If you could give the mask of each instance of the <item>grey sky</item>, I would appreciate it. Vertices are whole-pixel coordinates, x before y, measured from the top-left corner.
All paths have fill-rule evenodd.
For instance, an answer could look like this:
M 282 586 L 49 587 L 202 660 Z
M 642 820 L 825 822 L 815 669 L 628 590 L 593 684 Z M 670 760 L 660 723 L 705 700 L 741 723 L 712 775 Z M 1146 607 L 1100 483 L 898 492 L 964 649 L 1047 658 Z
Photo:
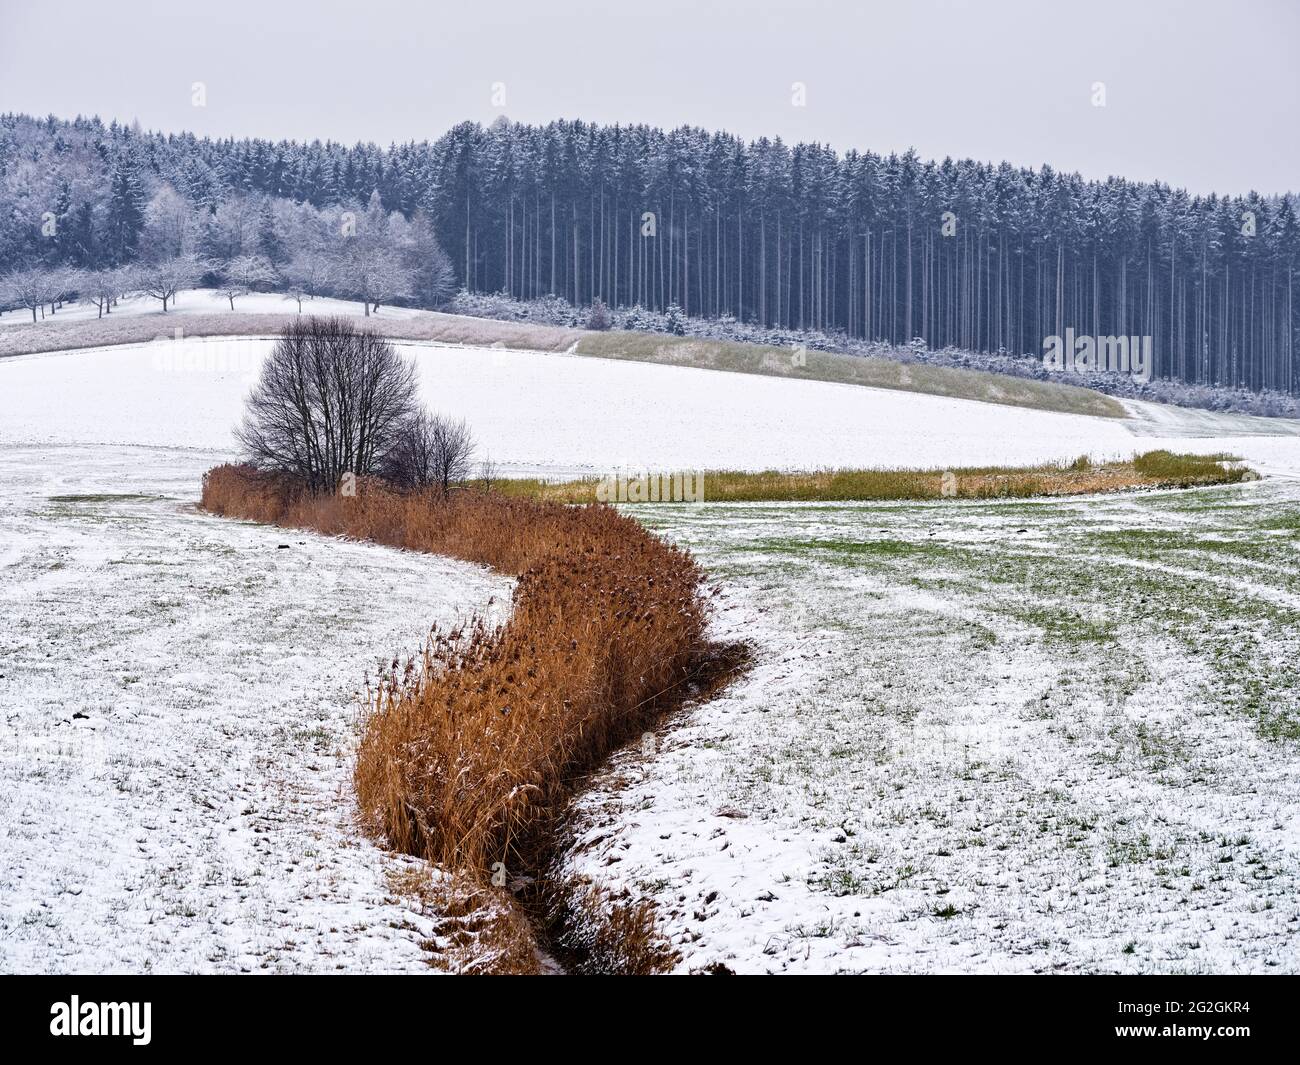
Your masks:
M 221 136 L 390 141 L 432 138 L 462 119 L 544 122 L 556 118 L 697 126 L 888 152 L 915 146 L 924 158 L 969 157 L 1171 182 L 1199 192 L 1300 191 L 1300 0 L 1093 0 L 1089 2 L 920 0 L 852 3 L 848 0 L 638 0 L 475 0 L 450 3 L 235 0 L 184 7 L 165 3 L 5 0 L 0 39 L 0 110 L 138 120 L 148 128 Z M 207 107 L 191 106 L 191 85 L 206 85 Z M 1105 82 L 1106 107 L 1092 106 L 1093 82 Z M 791 104 L 793 82 L 806 84 L 806 107 Z M 506 107 L 492 107 L 492 85 L 505 83 Z

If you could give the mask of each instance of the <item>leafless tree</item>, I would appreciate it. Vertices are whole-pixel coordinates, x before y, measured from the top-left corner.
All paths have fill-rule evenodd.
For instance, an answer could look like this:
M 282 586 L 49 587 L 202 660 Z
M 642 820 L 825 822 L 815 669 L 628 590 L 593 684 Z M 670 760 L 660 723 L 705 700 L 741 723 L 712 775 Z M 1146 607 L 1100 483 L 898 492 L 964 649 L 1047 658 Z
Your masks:
M 162 185 L 144 209 L 144 227 L 139 238 L 139 248 L 145 258 L 162 261 L 195 252 L 206 211 L 193 207 L 169 185 Z
M 49 314 L 55 312 L 55 304 L 77 291 L 82 275 L 76 270 L 66 268 L 46 269 L 40 267 L 28 270 L 15 270 L 0 280 L 0 303 L 7 303 L 17 307 L 25 307 L 31 311 L 31 320 L 36 322 L 36 312 L 40 311 L 40 317 L 45 317 L 45 307 L 49 306 Z
M 196 286 L 205 271 L 205 264 L 193 255 L 182 255 L 174 258 L 143 264 L 137 267 L 139 284 L 143 292 L 162 301 L 163 311 L 167 311 L 169 301 L 173 301 L 179 290 Z
M 274 267 L 264 255 L 241 255 L 227 262 L 222 271 L 222 283 L 219 290 L 228 298 L 232 312 L 234 308 L 234 300 L 261 286 L 269 286 L 277 280 L 277 274 Z
M 394 484 L 407 489 L 435 488 L 444 495 L 470 475 L 475 444 L 472 434 L 464 420 L 454 420 L 422 410 L 413 414 L 403 423 L 381 466 L 381 474 Z
M 491 492 L 500 476 L 499 468 L 490 455 L 486 455 L 479 465 L 479 483 L 483 491 Z
M 84 275 L 83 283 L 80 291 L 83 299 L 97 307 L 99 318 L 111 312 L 112 305 L 120 298 L 132 290 L 136 284 L 134 270 L 128 266 L 119 268 L 91 271 Z
M 329 259 L 317 249 L 309 248 L 296 254 L 284 269 L 288 296 L 297 302 L 298 312 L 302 312 L 302 302 L 304 298 L 312 299 L 329 285 L 331 274 Z
M 364 303 L 366 317 L 382 305 L 397 299 L 411 297 L 413 290 L 413 273 L 396 252 L 384 246 L 376 239 L 353 238 L 341 251 L 335 265 L 332 283 L 341 293 Z
M 78 293 L 85 281 L 85 272 L 72 267 L 60 266 L 47 271 L 46 301 L 50 307 L 50 316 L 54 315 L 57 307 L 61 307 L 63 302 Z
M 259 467 L 288 473 L 303 480 L 314 494 L 335 491 L 345 473 L 373 474 L 394 447 L 400 431 L 414 414 L 417 379 L 414 365 L 400 357 L 392 345 L 371 331 L 357 329 L 349 319 L 309 317 L 289 323 L 262 367 L 261 375 L 247 401 L 244 419 L 236 434 L 252 462 Z
M 205 253 L 214 260 L 228 260 L 257 250 L 258 202 L 256 197 L 251 195 L 232 195 L 220 203 L 208 224 L 204 249 Z
M 33 324 L 37 321 L 37 311 L 43 306 L 44 298 L 43 279 L 40 275 L 41 271 L 19 270 L 10 273 L 0 279 L 0 301 L 8 305 L 24 307 L 31 311 Z

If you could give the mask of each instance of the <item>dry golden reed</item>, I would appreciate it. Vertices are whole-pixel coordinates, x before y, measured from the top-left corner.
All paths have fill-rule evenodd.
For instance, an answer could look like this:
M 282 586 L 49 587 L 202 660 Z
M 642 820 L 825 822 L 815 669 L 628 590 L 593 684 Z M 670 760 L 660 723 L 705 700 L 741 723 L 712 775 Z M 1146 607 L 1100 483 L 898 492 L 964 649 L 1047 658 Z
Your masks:
M 744 471 L 710 470 L 685 476 L 698 478 L 706 502 L 848 502 L 957 499 L 1031 498 L 1234 483 L 1254 476 L 1232 456 L 1175 454 L 1161 450 L 1138 455 L 1131 460 L 1094 463 L 1086 455 L 1070 463 L 1055 463 L 1029 467 L 993 467 L 917 470 L 895 469 L 849 469 L 806 471 Z M 584 503 L 596 501 L 602 478 L 591 477 L 554 482 L 532 479 L 502 480 L 499 490 L 512 496 L 555 502 Z M 670 485 L 675 477 L 673 471 L 652 471 L 646 479 Z
M 402 494 L 377 481 L 360 479 L 356 497 L 311 496 L 284 479 L 230 464 L 211 470 L 204 478 L 202 506 L 212 513 L 320 531 L 480 563 L 517 578 L 511 618 L 499 628 L 478 623 L 451 631 L 435 630 L 421 656 L 383 679 L 371 691 L 358 753 L 354 784 L 364 818 L 394 847 L 488 882 L 493 877 L 538 868 L 565 801 L 580 778 L 600 765 L 610 751 L 649 728 L 664 709 L 711 686 L 741 663 L 740 653 L 708 644 L 702 571 L 690 556 L 607 506 L 572 507 L 469 490 L 449 495 Z

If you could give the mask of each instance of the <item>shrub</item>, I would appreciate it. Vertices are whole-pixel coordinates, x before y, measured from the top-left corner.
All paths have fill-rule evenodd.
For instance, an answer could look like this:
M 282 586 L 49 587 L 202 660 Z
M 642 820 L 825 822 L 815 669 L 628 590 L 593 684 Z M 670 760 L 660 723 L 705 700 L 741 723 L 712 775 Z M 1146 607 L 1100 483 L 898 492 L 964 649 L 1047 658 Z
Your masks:
M 612 325 L 612 319 L 608 308 L 598 296 L 593 302 L 586 324 L 587 329 L 601 331 L 609 330 Z
M 397 486 L 409 490 L 435 488 L 445 496 L 456 483 L 466 480 L 471 472 L 474 442 L 467 423 L 420 411 L 407 419 L 397 431 L 381 465 L 381 471 L 385 479 Z

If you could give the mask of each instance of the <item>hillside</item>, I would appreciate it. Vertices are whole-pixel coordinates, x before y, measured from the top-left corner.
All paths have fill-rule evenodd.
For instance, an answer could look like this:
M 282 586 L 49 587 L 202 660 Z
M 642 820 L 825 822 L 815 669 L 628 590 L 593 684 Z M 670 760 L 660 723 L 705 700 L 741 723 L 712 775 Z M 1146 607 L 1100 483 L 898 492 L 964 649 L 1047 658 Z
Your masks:
M 622 331 L 602 332 L 386 307 L 365 319 L 368 325 L 397 340 L 549 352 L 567 351 L 578 355 L 889 389 L 1064 413 L 1123 418 L 1124 406 L 1112 397 L 1064 383 L 1042 382 L 965 369 L 901 363 L 883 359 L 809 350 L 796 358 L 793 351 L 772 346 Z M 125 299 L 109 317 L 97 318 L 93 307 L 73 304 L 51 319 L 32 324 L 13 314 L 0 321 L 0 357 L 143 342 L 174 337 L 178 327 L 186 337 L 272 336 L 295 315 L 293 302 L 273 292 L 244 296 L 233 313 L 218 292 L 196 290 L 182 293 L 174 310 L 163 315 L 156 301 L 141 297 Z M 303 303 L 308 312 L 362 316 L 355 302 L 320 298 Z

